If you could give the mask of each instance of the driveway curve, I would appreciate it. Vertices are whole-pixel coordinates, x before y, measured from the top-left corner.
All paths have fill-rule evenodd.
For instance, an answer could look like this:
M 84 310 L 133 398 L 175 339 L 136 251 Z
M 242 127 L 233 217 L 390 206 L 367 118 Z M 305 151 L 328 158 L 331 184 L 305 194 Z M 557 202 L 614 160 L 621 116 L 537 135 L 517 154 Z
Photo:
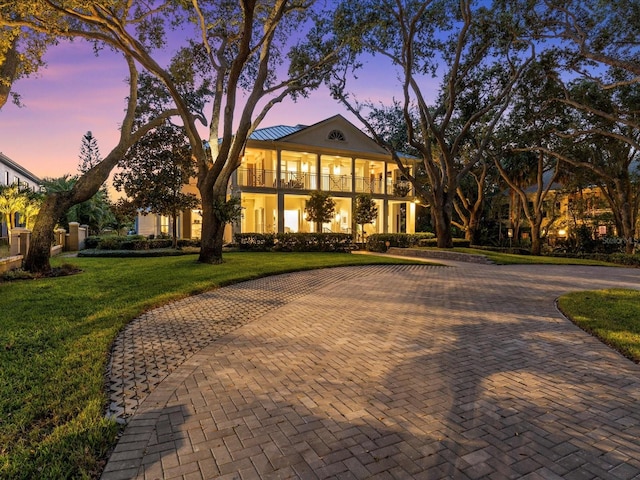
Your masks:
M 527 265 L 503 266 L 456 263 L 449 266 L 430 265 L 350 267 L 276 276 L 224 288 L 168 305 L 132 322 L 119 338 L 111 363 L 112 414 L 129 421 L 104 471 L 102 479 L 210 479 L 324 478 L 365 479 L 451 478 L 530 479 L 640 479 L 640 368 L 567 321 L 555 308 L 555 298 L 569 291 L 608 288 L 640 288 L 640 270 L 619 268 Z

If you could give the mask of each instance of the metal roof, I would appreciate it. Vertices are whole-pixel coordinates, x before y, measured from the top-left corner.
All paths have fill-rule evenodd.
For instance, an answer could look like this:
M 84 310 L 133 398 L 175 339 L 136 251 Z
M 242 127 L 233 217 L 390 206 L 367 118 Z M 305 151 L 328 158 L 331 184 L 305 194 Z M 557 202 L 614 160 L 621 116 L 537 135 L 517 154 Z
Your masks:
M 303 125 L 292 126 L 280 125 L 279 126 L 269 127 L 264 128 L 255 130 L 250 136 L 249 138 L 253 140 L 270 141 L 278 140 L 282 138 L 297 132 L 305 128 Z

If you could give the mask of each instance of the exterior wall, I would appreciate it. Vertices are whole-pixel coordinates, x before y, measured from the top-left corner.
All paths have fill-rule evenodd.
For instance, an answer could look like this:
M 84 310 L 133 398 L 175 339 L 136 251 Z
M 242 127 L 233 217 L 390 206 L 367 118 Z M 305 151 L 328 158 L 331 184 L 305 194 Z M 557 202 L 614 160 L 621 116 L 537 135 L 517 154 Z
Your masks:
M 159 223 L 160 217 L 152 214 L 146 215 L 138 215 L 136 223 L 136 230 L 137 234 L 147 236 L 152 235 L 156 236 L 160 233 Z
M 336 203 L 335 217 L 332 221 L 321 226 L 323 232 L 359 233 L 362 228 L 354 223 L 353 206 L 357 194 L 364 193 L 372 195 L 378 207 L 378 219 L 365 227 L 365 234 L 389 232 L 415 232 L 415 207 L 410 184 L 404 180 L 397 165 L 383 158 L 367 158 L 363 154 L 346 155 L 341 152 L 323 152 L 295 151 L 302 146 L 284 145 L 277 149 L 263 148 L 254 144 L 246 149 L 241 166 L 232 178 L 232 193 L 240 196 L 243 208 L 242 220 L 234 227 L 237 233 L 263 233 L 316 232 L 316 224 L 306 221 L 304 213 L 305 203 L 311 192 L 316 190 L 328 192 Z
M 243 209 L 241 219 L 226 230 L 225 241 L 232 241 L 232 233 L 260 233 L 315 232 L 318 227 L 305 219 L 304 204 L 314 190 L 328 192 L 337 204 L 334 219 L 319 228 L 324 231 L 358 234 L 362 226 L 354 224 L 353 207 L 356 196 L 361 193 L 371 194 L 378 206 L 378 218 L 371 224 L 365 226 L 365 233 L 415 232 L 415 210 L 413 192 L 409 183 L 403 179 L 402 173 L 387 153 L 361 131 L 339 115 L 309 127 L 275 127 L 263 129 L 247 141 L 240 167 L 234 172 L 229 189 L 229 194 L 240 198 Z M 199 239 L 201 235 L 201 218 L 198 209 L 183 213 L 181 234 L 183 238 Z M 145 235 L 158 235 L 159 228 L 152 215 L 138 217 L 137 233 Z M 183 190 L 199 196 L 194 178 Z

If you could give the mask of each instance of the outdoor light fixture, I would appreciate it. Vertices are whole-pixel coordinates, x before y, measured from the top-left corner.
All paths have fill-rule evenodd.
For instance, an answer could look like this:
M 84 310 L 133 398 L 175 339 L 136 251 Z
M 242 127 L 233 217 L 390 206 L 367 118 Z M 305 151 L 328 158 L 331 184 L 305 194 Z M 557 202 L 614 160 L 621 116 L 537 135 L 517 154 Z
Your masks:
M 558 235 L 561 236 L 566 236 L 566 232 L 567 233 L 565 229 L 559 229 L 558 231 Z

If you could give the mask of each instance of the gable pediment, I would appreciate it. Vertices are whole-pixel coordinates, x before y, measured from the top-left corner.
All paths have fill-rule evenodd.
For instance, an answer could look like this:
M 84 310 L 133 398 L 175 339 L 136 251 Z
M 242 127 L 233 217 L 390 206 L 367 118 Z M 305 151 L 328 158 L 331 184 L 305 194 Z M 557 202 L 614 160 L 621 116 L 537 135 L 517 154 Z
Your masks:
M 304 128 L 298 131 L 280 139 L 280 142 L 311 146 L 329 150 L 336 150 L 387 155 L 386 151 L 378 145 L 369 137 L 346 119 L 340 115 L 337 115 L 313 125 Z

